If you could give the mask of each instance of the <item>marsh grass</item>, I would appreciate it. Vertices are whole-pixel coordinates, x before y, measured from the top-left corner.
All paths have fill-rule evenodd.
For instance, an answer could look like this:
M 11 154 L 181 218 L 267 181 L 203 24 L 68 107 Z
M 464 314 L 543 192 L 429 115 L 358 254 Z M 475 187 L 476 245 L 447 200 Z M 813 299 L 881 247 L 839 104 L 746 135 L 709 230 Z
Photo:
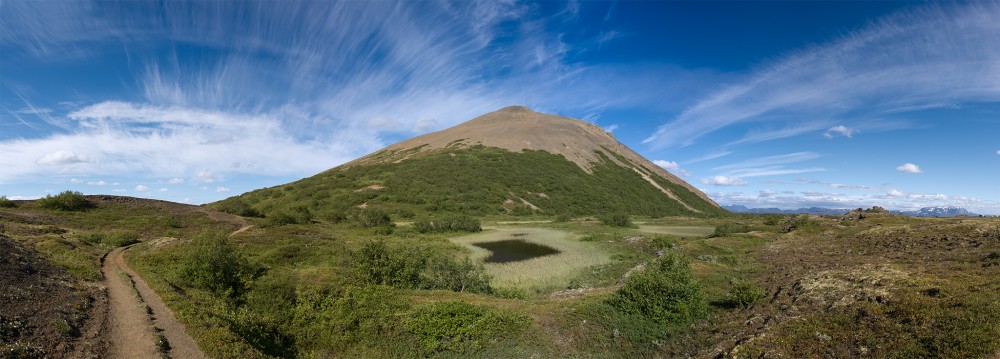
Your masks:
M 500 288 L 515 288 L 534 293 L 544 293 L 566 288 L 571 285 L 572 280 L 593 267 L 604 265 L 611 262 L 610 254 L 599 248 L 598 244 L 581 241 L 569 232 L 543 228 L 498 227 L 493 230 L 478 234 L 453 238 L 452 242 L 465 246 L 470 252 L 470 257 L 476 260 L 483 260 L 492 253 L 488 250 L 472 245 L 476 243 L 501 241 L 515 238 L 556 249 L 560 253 L 517 262 L 499 263 L 485 263 L 486 272 L 493 277 L 493 286 Z
M 703 226 L 686 226 L 664 225 L 639 225 L 639 230 L 643 232 L 680 236 L 695 237 L 704 237 L 713 234 L 715 229 L 713 227 Z

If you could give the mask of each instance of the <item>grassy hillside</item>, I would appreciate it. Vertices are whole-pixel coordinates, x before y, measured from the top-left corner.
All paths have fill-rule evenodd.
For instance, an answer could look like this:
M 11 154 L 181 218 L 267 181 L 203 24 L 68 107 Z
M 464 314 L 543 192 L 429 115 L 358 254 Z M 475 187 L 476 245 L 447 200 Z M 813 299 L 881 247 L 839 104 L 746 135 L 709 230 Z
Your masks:
M 210 358 L 429 357 L 731 357 L 995 357 L 1000 351 L 1000 222 L 992 218 L 921 219 L 890 215 L 836 216 L 744 215 L 726 218 L 670 217 L 639 222 L 634 227 L 613 227 L 594 220 L 548 221 L 482 221 L 482 230 L 420 231 L 416 225 L 401 225 L 384 235 L 348 222 L 269 225 L 271 219 L 237 218 L 203 208 L 162 202 L 108 196 L 87 198 L 87 205 L 67 210 L 37 202 L 18 202 L 15 207 L 0 209 L 0 235 L 17 241 L 66 273 L 53 278 L 80 289 L 95 288 L 101 254 L 112 248 L 140 241 L 125 253 L 129 263 L 166 302 Z M 485 263 L 474 242 L 516 239 L 553 247 L 561 253 L 518 263 Z M 87 320 L 70 310 L 31 321 L 44 341 L 87 342 Z M 18 331 L 22 319 L 0 322 L 0 349 L 48 347 Z M 3 293 L 26 306 L 41 303 L 25 284 L 14 280 Z M 75 312 L 104 313 L 98 291 L 80 296 L 69 291 L 81 304 Z
M 617 213 L 655 217 L 680 215 L 719 217 L 727 212 L 702 199 L 684 187 L 662 179 L 654 179 L 700 213 L 693 212 L 664 194 L 632 170 L 616 165 L 602 152 L 597 153 L 602 161 L 594 165 L 592 175 L 561 156 L 541 151 L 526 150 L 521 154 L 497 148 L 476 146 L 462 149 L 448 148 L 426 152 L 397 163 L 370 163 L 336 168 L 306 179 L 280 186 L 250 192 L 215 204 L 219 209 L 242 208 L 244 203 L 265 215 L 307 209 L 321 218 L 346 212 L 360 206 L 382 208 L 396 217 L 404 218 L 431 213 L 458 213 L 476 216 L 503 214 L 520 215 L 601 215 Z

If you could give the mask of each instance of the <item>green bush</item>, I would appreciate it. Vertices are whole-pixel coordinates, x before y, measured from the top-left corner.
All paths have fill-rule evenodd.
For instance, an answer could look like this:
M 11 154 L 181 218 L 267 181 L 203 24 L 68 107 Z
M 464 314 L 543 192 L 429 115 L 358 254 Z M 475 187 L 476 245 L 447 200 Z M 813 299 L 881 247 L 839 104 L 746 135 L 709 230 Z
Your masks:
M 293 311 L 293 325 L 301 334 L 296 339 L 296 346 L 304 347 L 337 349 L 344 350 L 357 347 L 357 343 L 362 341 L 379 342 L 391 340 L 386 337 L 400 328 L 397 313 L 405 308 L 405 303 L 388 287 L 376 285 L 358 287 L 350 286 L 337 293 L 329 293 L 313 290 L 300 290 L 295 293 L 296 305 Z
M 615 214 L 602 217 L 601 221 L 606 225 L 614 227 L 631 227 L 634 225 L 628 215 L 624 214 Z
M 449 257 L 428 258 L 425 268 L 421 271 L 420 286 L 427 289 L 444 289 L 456 292 L 470 292 L 487 293 L 491 291 L 490 278 L 485 272 L 483 264 L 474 262 L 467 258 L 457 259 Z
M 388 213 L 380 209 L 374 208 L 367 208 L 365 209 L 359 209 L 351 212 L 349 217 L 353 223 L 361 227 L 367 228 L 384 227 L 392 227 L 394 225 Z
M 347 214 L 343 211 L 335 209 L 334 210 L 330 210 L 321 214 L 320 217 L 323 220 L 333 223 L 338 223 L 342 222 L 347 219 Z
M 775 214 L 766 214 L 761 216 L 763 216 L 763 223 L 766 225 L 773 226 L 778 225 L 781 223 L 782 219 L 783 216 Z
M 362 283 L 377 285 L 384 285 L 401 288 L 416 288 L 420 282 L 420 272 L 424 267 L 423 259 L 408 252 L 391 248 L 382 239 L 365 242 L 357 252 L 352 253 L 354 276 Z
M 264 217 L 264 214 L 253 207 L 241 199 L 239 198 L 231 198 L 217 203 L 214 207 L 220 211 L 236 215 L 247 217 Z
M 307 224 L 312 223 L 313 215 L 311 211 L 305 206 L 296 206 L 286 210 L 280 210 L 270 213 L 267 217 L 267 224 L 273 226 L 278 226 L 292 224 Z
M 609 300 L 610 304 L 622 312 L 641 315 L 656 322 L 687 323 L 705 316 L 707 312 L 707 303 L 699 284 L 693 275 L 687 259 L 674 255 L 669 255 L 660 258 L 646 266 L 645 270 L 640 271 L 629 277 L 622 288 L 615 292 Z
M 741 223 L 723 223 L 725 224 L 718 225 L 712 235 L 712 237 L 725 237 L 730 236 L 734 234 L 741 233 L 745 233 L 750 230 L 748 226 Z
M 567 214 L 563 213 L 565 214 L 560 214 L 555 217 L 554 221 L 562 223 L 563 222 L 568 222 L 572 220 L 573 218 L 571 215 Z
M 789 218 L 781 224 L 781 230 L 786 233 L 799 230 L 810 232 L 819 230 L 821 224 L 817 221 L 811 220 L 808 215 L 802 215 Z
M 467 216 L 453 216 L 435 220 L 431 220 L 425 219 L 414 222 L 414 228 L 420 233 L 443 232 L 457 231 L 472 232 L 478 232 L 482 231 L 481 222 L 477 219 Z
M 192 239 L 185 256 L 181 261 L 181 276 L 197 287 L 211 291 L 221 296 L 234 299 L 239 297 L 246 291 L 253 280 L 261 274 L 261 270 L 250 264 L 247 258 L 237 251 L 235 247 L 227 242 L 226 235 L 221 232 L 203 232 Z
M 487 293 L 491 291 L 490 278 L 485 272 L 483 265 L 471 261 L 467 258 L 459 259 L 449 253 L 420 248 L 391 246 L 381 240 L 365 242 L 357 252 L 352 253 L 352 264 L 355 280 L 361 283 L 411 289 L 442 289 L 460 292 L 478 292 Z
M 497 337 L 516 332 L 524 326 L 527 321 L 524 317 L 484 308 L 471 304 L 459 301 L 446 301 L 433 303 L 419 307 L 403 320 L 403 327 L 409 332 L 414 334 L 419 338 L 426 355 L 446 351 L 462 354 L 474 353 L 491 344 Z
M 725 300 L 726 306 L 733 308 L 744 308 L 749 306 L 766 296 L 766 292 L 756 282 L 738 279 L 732 279 L 732 286 Z
M 114 230 L 109 232 L 92 233 L 80 235 L 80 240 L 91 245 L 102 245 L 113 248 L 122 247 L 137 243 L 139 243 L 139 236 L 136 232 L 123 230 Z
M 0 196 L 0 208 L 12 208 L 16 207 L 16 203 L 12 201 L 5 196 Z
M 84 197 L 82 193 L 67 190 L 55 196 L 49 195 L 38 200 L 38 205 L 42 208 L 66 211 L 81 211 L 93 207 L 93 204 Z

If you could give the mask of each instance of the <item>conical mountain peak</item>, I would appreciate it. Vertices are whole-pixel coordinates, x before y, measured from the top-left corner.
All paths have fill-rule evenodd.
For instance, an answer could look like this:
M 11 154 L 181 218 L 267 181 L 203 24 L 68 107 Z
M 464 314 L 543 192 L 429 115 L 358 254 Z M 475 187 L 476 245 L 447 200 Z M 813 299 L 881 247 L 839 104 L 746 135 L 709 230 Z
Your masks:
M 649 176 L 657 176 L 684 187 L 706 201 L 715 204 L 711 199 L 678 177 L 651 162 L 616 140 L 614 136 L 595 124 L 567 117 L 537 112 L 523 106 L 508 106 L 444 130 L 427 134 L 397 143 L 351 163 L 347 166 L 377 162 L 400 162 L 445 148 L 464 148 L 478 146 L 501 148 L 514 152 L 522 152 L 526 150 L 543 151 L 564 157 L 589 173 L 602 161 L 609 160 L 620 166 L 634 170 L 652 184 L 657 184 Z M 673 195 L 668 189 L 660 188 L 666 195 Z

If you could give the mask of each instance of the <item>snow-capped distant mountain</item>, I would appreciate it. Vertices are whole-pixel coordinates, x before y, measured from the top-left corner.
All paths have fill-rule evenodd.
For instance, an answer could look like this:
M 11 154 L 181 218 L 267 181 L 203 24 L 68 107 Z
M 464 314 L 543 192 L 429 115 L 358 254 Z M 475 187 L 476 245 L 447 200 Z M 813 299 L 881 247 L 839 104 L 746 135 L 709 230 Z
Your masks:
M 812 214 L 841 215 L 850 211 L 849 209 L 837 209 L 818 207 L 802 208 L 785 210 L 777 208 L 751 208 L 741 205 L 725 205 L 721 207 L 733 213 L 775 214 Z M 926 207 L 915 211 L 890 211 L 891 213 L 916 217 L 943 217 L 966 216 L 979 216 L 963 208 L 955 207 Z
M 954 207 L 925 207 L 915 211 L 891 211 L 894 213 L 917 217 L 943 217 L 966 216 L 978 216 L 970 212 L 964 208 Z

